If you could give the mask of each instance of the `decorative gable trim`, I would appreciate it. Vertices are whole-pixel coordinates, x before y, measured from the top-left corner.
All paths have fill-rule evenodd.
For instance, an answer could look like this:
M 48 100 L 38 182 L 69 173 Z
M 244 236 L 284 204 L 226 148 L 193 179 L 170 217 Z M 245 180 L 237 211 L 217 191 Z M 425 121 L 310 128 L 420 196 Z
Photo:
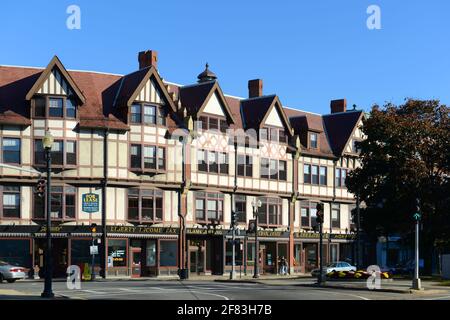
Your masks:
M 140 94 L 142 90 L 146 85 L 149 80 L 157 87 L 155 89 L 161 94 L 162 94 L 166 104 L 169 105 L 170 109 L 174 112 L 176 112 L 176 108 L 174 102 L 170 97 L 168 92 L 155 68 L 151 66 L 139 84 L 133 92 L 128 99 L 126 103 L 127 107 L 130 107 Z
M 69 92 L 70 88 L 74 91 L 73 92 L 82 104 L 86 103 L 86 99 L 82 92 L 78 87 L 59 59 L 56 55 L 55 55 L 47 66 L 43 71 L 37 80 L 32 87 L 28 92 L 26 96 L 26 100 L 31 100 L 35 94 L 42 92 L 42 88 L 46 81 L 50 78 L 55 77 L 58 81 L 58 77 L 62 77 L 62 79 L 66 80 L 68 84 L 67 88 L 66 93 Z M 52 71 L 56 68 L 59 73 Z
M 233 124 L 236 123 L 236 122 L 233 116 L 230 108 L 228 104 L 220 87 L 216 81 L 207 96 L 204 100 L 202 104 L 197 113 L 197 116 L 202 113 L 213 95 L 213 94 L 217 93 L 217 97 L 219 101 L 223 107 L 223 110 L 226 115 L 228 119 L 230 119 Z
M 270 113 L 272 112 L 273 108 L 276 108 L 281 119 L 290 136 L 294 135 L 293 134 L 293 131 L 289 121 L 283 109 L 280 101 L 278 97 L 279 96 L 274 96 L 274 98 L 264 117 L 260 123 L 259 127 L 261 128 L 261 127 L 266 121 Z

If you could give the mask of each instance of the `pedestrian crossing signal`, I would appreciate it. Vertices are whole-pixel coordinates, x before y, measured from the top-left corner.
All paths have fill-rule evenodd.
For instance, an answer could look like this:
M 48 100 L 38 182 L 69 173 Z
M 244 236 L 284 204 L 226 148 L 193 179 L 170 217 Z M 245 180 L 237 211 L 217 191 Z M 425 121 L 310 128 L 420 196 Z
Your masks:
M 91 231 L 91 233 L 96 233 L 97 231 L 97 224 L 93 223 L 92 223 L 90 227 Z

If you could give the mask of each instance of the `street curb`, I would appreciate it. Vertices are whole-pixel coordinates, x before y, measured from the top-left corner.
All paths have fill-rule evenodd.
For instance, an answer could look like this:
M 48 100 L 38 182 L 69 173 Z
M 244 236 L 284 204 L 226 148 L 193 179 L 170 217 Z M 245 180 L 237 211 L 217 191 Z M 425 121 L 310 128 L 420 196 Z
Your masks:
M 409 289 L 387 289 L 389 288 L 374 289 L 372 290 L 367 288 L 348 286 L 328 285 L 306 284 L 297 284 L 297 286 L 309 287 L 322 288 L 336 289 L 353 290 L 361 291 L 376 292 L 397 293 L 402 294 L 422 294 L 424 295 L 429 294 L 433 294 L 448 293 L 448 291 L 443 290 L 429 289 L 415 290 L 411 288 Z

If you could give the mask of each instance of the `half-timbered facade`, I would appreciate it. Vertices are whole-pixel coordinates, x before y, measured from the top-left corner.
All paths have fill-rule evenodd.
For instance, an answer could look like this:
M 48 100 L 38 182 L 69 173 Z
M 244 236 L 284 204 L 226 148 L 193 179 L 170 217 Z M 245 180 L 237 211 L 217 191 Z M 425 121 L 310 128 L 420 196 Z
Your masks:
M 347 109 L 345 100 L 331 101 L 331 114 L 321 115 L 284 107 L 278 95 L 263 95 L 261 79 L 249 80 L 249 98 L 240 98 L 224 94 L 215 74 L 208 67 L 198 76 L 198 83 L 183 86 L 164 81 L 158 72 L 156 51 L 139 52 L 139 69 L 126 75 L 67 70 L 56 56 L 43 68 L 0 66 L 0 259 L 18 263 L 28 267 L 43 266 L 46 202 L 35 191 L 38 178 L 45 175 L 45 156 L 42 140 L 48 130 L 53 135 L 52 166 L 51 207 L 54 271 L 57 276 L 64 275 L 67 266 L 75 264 L 85 268 L 91 261 L 89 248 L 92 243 L 91 223 L 98 224 L 97 237 L 100 249 L 95 268 L 106 270 L 106 276 L 146 276 L 177 275 L 179 268 L 187 268 L 191 274 L 224 274 L 231 269 L 231 212 L 238 213 L 236 261 L 243 272 L 252 273 L 255 254 L 254 234 L 247 232 L 249 221 L 254 218 L 253 200 L 259 199 L 263 205 L 258 209 L 261 272 L 277 273 L 281 256 L 288 260 L 291 272 L 308 272 L 318 264 L 318 237 L 315 218 L 317 202 L 325 203 L 325 260 L 330 261 L 353 259 L 354 228 L 351 215 L 355 200 L 345 187 L 345 176 L 358 165 L 357 141 L 364 139 L 361 129 L 363 112 Z M 93 209 L 85 204 L 91 195 L 98 200 Z

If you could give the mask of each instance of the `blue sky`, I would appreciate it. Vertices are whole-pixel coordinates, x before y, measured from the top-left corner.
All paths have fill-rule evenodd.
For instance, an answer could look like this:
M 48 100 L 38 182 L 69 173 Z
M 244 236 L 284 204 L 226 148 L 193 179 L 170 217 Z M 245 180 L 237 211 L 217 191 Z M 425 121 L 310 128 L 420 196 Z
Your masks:
M 156 49 L 159 54 L 159 70 L 164 79 L 181 84 L 192 84 L 207 62 L 218 77 L 224 93 L 247 97 L 247 80 L 261 77 L 264 81 L 264 94 L 277 93 L 284 105 L 319 113 L 328 113 L 330 99 L 347 98 L 349 107 L 353 104 L 368 110 L 374 103 L 382 104 L 387 101 L 401 103 L 405 97 L 428 99 L 435 98 L 450 105 L 450 0 L 415 1 L 367 0 L 264 1 L 260 0 L 199 1 L 140 1 L 136 0 L 120 1 L 87 0 L 31 1 L 16 0 L 6 4 L 4 0 L 0 5 L 0 65 L 45 66 L 56 53 L 68 69 L 92 70 L 123 74 L 137 70 L 137 52 L 147 49 Z M 81 8 L 81 30 L 70 30 L 66 27 L 67 7 L 73 3 Z M 373 3 L 381 8 L 381 30 L 370 30 L 366 27 L 367 7 Z

